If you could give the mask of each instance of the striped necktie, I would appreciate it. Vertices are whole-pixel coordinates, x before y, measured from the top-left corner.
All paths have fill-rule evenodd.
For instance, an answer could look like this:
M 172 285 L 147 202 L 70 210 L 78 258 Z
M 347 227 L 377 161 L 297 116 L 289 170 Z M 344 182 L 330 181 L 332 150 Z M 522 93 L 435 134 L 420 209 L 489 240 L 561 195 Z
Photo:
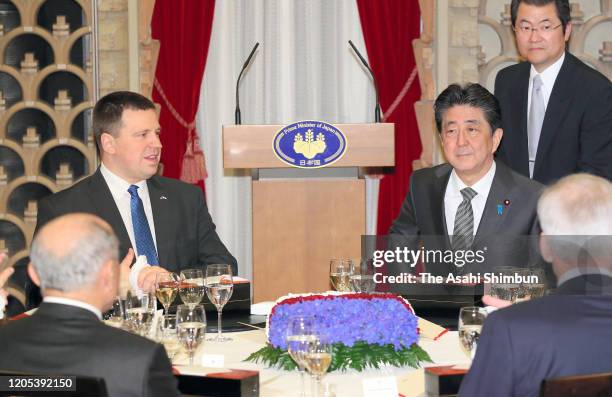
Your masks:
M 473 212 L 471 204 L 471 201 L 478 193 L 471 188 L 467 187 L 461 190 L 463 200 L 458 207 L 455 218 L 453 231 L 452 246 L 453 250 L 465 250 L 470 249 L 473 239 L 474 221 Z
M 146 256 L 148 265 L 158 265 L 159 263 L 157 254 L 149 225 L 145 213 L 143 204 L 137 192 L 138 188 L 136 185 L 131 185 L 128 190 L 131 196 L 130 206 L 131 208 L 131 215 L 137 254 Z

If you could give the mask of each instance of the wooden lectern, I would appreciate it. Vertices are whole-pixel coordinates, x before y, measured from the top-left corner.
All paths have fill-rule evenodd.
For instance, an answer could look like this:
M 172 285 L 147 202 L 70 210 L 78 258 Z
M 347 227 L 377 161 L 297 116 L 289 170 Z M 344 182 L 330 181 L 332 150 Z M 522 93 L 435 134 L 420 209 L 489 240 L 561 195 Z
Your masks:
M 359 167 L 379 167 L 394 166 L 394 125 L 390 123 L 374 123 L 370 124 L 340 124 L 334 125 L 346 136 L 347 146 L 344 156 L 328 167 L 315 170 L 296 170 L 293 175 L 288 169 L 294 168 L 278 159 L 273 150 L 274 135 L 284 126 L 278 125 L 228 125 L 223 127 L 224 169 L 253 169 L 252 192 L 253 256 L 253 302 L 273 300 L 288 293 L 319 292 L 329 290 L 329 260 L 335 257 L 359 258 L 361 254 L 361 237 L 365 232 L 365 181 L 357 176 Z M 285 176 L 263 177 L 265 169 L 285 169 Z M 349 176 L 334 176 L 334 172 L 348 171 Z

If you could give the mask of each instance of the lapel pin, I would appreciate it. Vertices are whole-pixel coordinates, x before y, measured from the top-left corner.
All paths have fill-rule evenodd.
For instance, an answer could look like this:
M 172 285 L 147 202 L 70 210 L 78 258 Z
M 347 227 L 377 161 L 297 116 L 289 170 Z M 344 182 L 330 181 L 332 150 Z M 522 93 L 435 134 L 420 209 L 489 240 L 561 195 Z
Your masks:
M 510 200 L 506 199 L 505 199 L 503 203 L 504 203 L 505 206 L 509 206 L 510 204 Z
M 501 216 L 503 213 L 503 207 L 500 203 L 498 206 L 497 204 L 497 212 L 498 216 Z
M 160 195 L 160 200 L 167 200 L 167 197 L 162 195 L 161 197 Z

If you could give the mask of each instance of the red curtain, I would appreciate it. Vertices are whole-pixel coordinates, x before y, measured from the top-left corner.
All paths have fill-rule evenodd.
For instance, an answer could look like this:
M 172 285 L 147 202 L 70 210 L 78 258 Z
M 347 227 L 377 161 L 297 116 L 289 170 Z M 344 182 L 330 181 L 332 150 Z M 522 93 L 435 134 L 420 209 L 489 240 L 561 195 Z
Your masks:
M 387 234 L 392 221 L 396 218 L 407 191 L 412 168 L 412 161 L 420 157 L 421 147 L 417 123 L 413 105 L 421 96 L 419 83 L 415 80 L 403 97 L 402 92 L 414 76 L 415 61 L 412 46 L 412 40 L 420 37 L 420 10 L 417 1 L 395 0 L 376 1 L 366 0 L 357 0 L 361 23 L 370 65 L 377 80 L 381 105 L 386 121 L 395 123 L 395 168 L 389 173 L 385 174 L 381 181 L 379 195 L 377 233 Z M 388 113 L 393 103 L 393 112 Z
M 157 87 L 153 88 L 153 100 L 161 105 L 160 123 L 162 128 L 161 139 L 163 146 L 161 160 L 164 166 L 163 175 L 179 179 L 189 136 L 189 128 L 184 125 L 194 122 L 198 107 L 200 88 L 204 72 L 211 35 L 215 4 L 214 0 L 199 0 L 197 1 L 156 1 L 151 24 L 152 37 L 160 41 L 160 50 L 156 72 Z M 203 189 L 203 180 L 198 183 Z

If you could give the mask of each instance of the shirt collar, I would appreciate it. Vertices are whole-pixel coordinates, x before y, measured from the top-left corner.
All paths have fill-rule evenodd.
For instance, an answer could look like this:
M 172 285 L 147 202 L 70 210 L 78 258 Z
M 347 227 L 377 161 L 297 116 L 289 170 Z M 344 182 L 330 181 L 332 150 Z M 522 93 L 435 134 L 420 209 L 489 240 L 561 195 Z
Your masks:
M 99 320 L 102 320 L 102 315 L 101 310 L 90 304 L 81 301 L 62 297 L 52 296 L 48 296 L 43 298 L 43 302 L 68 305 L 81 308 L 89 311 L 93 313 L 97 316 Z
M 564 283 L 574 278 L 589 274 L 595 274 L 604 275 L 612 278 L 612 272 L 606 268 L 594 267 L 577 267 L 569 270 L 564 273 L 559 277 L 557 281 L 557 285 L 560 286 Z
M 496 169 L 496 164 L 494 160 L 491 166 L 485 175 L 479 180 L 470 187 L 478 194 L 482 196 L 486 196 L 485 192 L 486 193 L 489 191 L 492 184 Z M 453 167 L 450 178 L 449 183 L 449 188 L 452 195 L 457 196 L 461 196 L 461 190 L 468 187 L 459 177 Z
M 114 197 L 118 194 L 129 194 L 128 191 L 129 187 L 132 185 L 111 171 L 101 162 L 100 169 L 101 173 L 107 183 Z M 138 186 L 141 191 L 146 187 L 146 180 L 142 180 L 138 182 L 133 184 L 134 185 Z
M 542 82 L 548 91 L 551 92 L 558 74 L 559 73 L 565 58 L 565 52 L 563 52 L 559 59 L 540 73 L 537 71 L 533 65 L 531 65 L 530 72 L 530 82 L 532 81 L 534 76 L 538 74 L 541 76 Z

